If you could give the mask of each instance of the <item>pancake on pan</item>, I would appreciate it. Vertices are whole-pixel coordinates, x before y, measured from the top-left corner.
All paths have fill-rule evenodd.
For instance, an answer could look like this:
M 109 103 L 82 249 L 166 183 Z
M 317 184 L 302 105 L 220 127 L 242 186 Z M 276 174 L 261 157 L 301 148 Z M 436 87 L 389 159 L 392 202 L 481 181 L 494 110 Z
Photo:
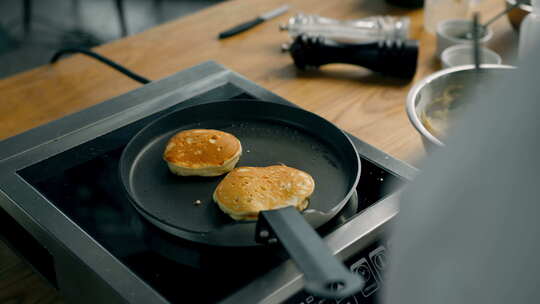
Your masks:
M 293 206 L 301 211 L 307 208 L 309 201 L 308 199 L 314 191 L 315 183 L 312 177 L 303 171 L 282 165 L 265 167 L 238 167 L 231 171 L 220 183 L 215 190 L 213 196 L 214 201 L 218 204 L 221 210 L 236 220 L 256 220 L 260 211 L 277 209 L 290 206 Z
M 217 130 L 207 129 L 193 129 L 182 131 L 173 136 L 167 143 L 163 156 L 171 172 L 177 175 L 184 176 L 219 176 L 232 170 L 237 163 L 242 153 L 242 147 L 240 141 L 232 134 Z

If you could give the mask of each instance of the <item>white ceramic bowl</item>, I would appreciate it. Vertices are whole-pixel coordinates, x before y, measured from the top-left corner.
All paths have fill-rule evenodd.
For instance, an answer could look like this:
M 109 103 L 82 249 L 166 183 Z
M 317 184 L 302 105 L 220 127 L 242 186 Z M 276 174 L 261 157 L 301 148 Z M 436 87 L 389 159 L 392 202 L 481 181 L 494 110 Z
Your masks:
M 439 58 L 444 50 L 449 47 L 456 45 L 464 44 L 468 45 L 472 45 L 472 40 L 460 38 L 464 34 L 471 31 L 472 27 L 472 21 L 463 19 L 453 19 L 440 22 L 437 26 L 436 37 L 437 35 L 437 55 Z M 493 31 L 488 27 L 485 31 L 484 35 L 479 39 L 480 44 L 484 44 L 491 39 L 493 35 Z
M 473 47 L 472 45 L 454 45 L 444 50 L 441 55 L 441 61 L 443 68 L 447 68 L 465 65 L 470 65 L 474 64 Z M 484 47 L 480 47 L 480 64 L 501 64 L 502 60 L 500 56 L 495 52 L 489 49 Z

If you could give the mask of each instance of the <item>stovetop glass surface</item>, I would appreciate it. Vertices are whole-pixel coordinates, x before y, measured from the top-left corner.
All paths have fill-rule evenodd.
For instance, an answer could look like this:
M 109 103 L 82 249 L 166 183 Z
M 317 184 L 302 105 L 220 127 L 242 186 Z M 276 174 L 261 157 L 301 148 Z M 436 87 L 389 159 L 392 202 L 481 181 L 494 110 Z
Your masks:
M 130 269 L 171 302 L 214 303 L 226 297 L 287 259 L 287 255 L 280 247 L 227 248 L 206 246 L 183 240 L 163 232 L 142 218 L 132 206 L 123 191 L 118 171 L 118 164 L 123 149 L 132 136 L 151 121 L 182 106 L 213 100 L 254 98 L 231 84 L 227 84 L 102 136 L 41 162 L 19 171 L 20 175 L 38 190 L 52 203 Z M 397 181 L 396 177 L 361 156 L 362 164 L 362 173 L 358 189 L 358 207 L 351 204 L 331 222 L 320 229 L 319 233 L 324 236 L 353 216 L 390 193 L 387 185 Z

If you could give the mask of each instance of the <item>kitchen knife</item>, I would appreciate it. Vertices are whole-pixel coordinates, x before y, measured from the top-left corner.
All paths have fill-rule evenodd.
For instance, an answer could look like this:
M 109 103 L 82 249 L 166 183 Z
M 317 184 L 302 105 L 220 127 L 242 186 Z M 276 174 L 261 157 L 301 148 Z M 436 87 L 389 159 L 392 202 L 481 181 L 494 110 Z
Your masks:
M 280 15 L 284 13 L 289 9 L 289 5 L 283 5 L 283 6 L 268 12 L 257 17 L 256 18 L 238 25 L 223 32 L 218 35 L 219 39 L 223 39 L 237 34 L 245 31 L 267 20 L 271 19 Z

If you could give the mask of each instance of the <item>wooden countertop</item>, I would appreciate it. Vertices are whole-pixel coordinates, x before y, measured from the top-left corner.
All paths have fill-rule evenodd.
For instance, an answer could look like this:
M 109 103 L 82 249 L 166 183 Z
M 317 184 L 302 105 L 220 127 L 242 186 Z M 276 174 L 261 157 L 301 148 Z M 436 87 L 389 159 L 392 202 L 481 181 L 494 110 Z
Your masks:
M 148 78 L 157 80 L 207 60 L 214 60 L 281 96 L 330 120 L 361 139 L 398 158 L 413 163 L 423 156 L 420 138 L 408 120 L 405 111 L 405 99 L 409 89 L 414 82 L 439 69 L 439 63 L 434 57 L 435 37 L 423 30 L 423 10 L 409 10 L 392 7 L 382 0 L 231 0 L 133 36 L 98 47 L 96 51 Z M 360 67 L 341 65 L 328 66 L 316 71 L 302 72 L 295 68 L 290 56 L 280 52 L 280 45 L 288 40 L 287 33 L 278 31 L 278 24 L 283 23 L 297 11 L 341 19 L 357 18 L 379 14 L 411 16 L 411 37 L 420 41 L 420 55 L 416 76 L 411 82 L 380 76 Z M 4 139 L 137 88 L 140 84 L 89 58 L 78 55 L 0 81 L 0 139 Z M 0 242 L 0 303 L 30 303 L 38 300 L 42 303 L 62 303 L 61 296 L 48 286 L 23 262 Z M 215 39 L 219 32 L 258 14 L 277 7 L 289 3 L 292 7 L 288 13 L 241 34 L 225 40 Z M 517 35 L 511 29 L 507 20 L 503 17 L 494 24 L 495 35 L 488 45 L 508 60 L 517 42 Z M 485 16 L 492 16 L 505 5 L 503 0 L 485 0 L 481 10 Z

